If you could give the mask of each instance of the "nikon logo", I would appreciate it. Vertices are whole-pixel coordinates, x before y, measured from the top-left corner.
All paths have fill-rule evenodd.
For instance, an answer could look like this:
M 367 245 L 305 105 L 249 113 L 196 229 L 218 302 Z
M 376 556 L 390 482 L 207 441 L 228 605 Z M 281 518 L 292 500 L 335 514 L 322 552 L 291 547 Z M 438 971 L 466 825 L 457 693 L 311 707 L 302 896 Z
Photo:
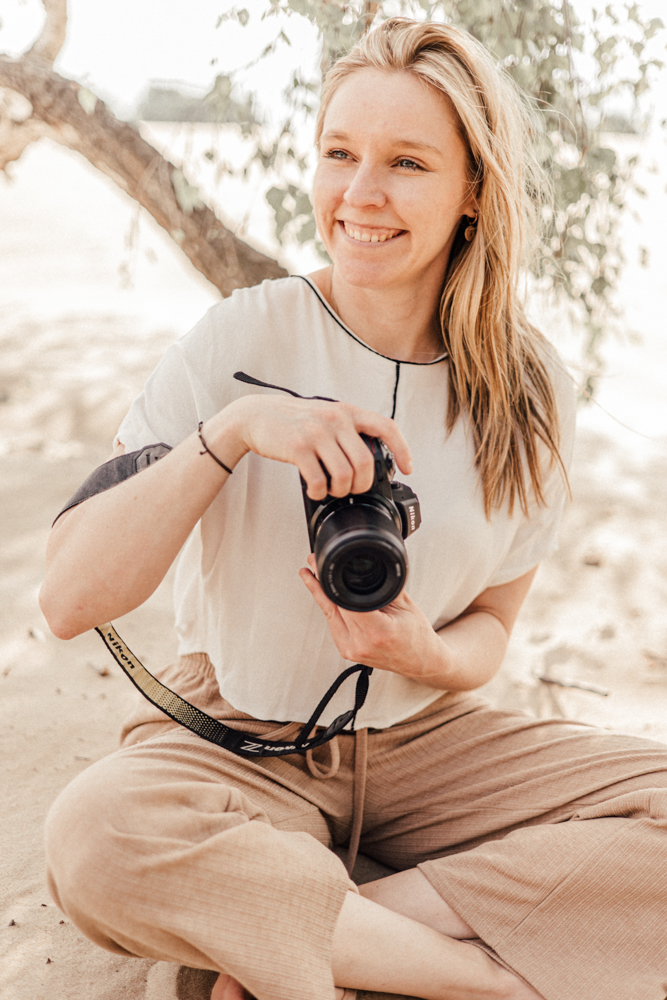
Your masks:
M 259 753 L 263 755 L 267 755 L 273 753 L 279 753 L 284 752 L 287 750 L 296 750 L 296 745 L 287 745 L 276 747 L 271 747 L 264 744 L 251 742 L 246 740 L 240 747 L 240 751 L 251 753 Z
M 109 634 L 107 634 L 108 642 L 110 646 L 115 648 L 116 652 L 115 654 L 117 659 L 125 661 L 129 665 L 131 669 L 134 669 L 134 664 L 130 658 L 123 652 L 124 646 Z

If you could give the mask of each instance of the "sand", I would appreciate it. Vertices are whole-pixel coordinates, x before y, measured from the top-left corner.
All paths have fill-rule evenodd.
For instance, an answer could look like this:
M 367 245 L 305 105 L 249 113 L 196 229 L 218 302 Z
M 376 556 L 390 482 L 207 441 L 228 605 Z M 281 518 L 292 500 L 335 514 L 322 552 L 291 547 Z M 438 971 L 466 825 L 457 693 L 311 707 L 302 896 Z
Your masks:
M 60 789 L 82 770 L 115 748 L 120 721 L 137 697 L 93 633 L 65 643 L 51 636 L 36 603 L 50 521 L 93 466 L 106 459 L 114 430 L 128 404 L 164 348 L 219 298 L 152 223 L 142 218 L 139 243 L 129 250 L 123 245 L 136 214 L 132 204 L 78 158 L 43 141 L 14 167 L 15 184 L 0 183 L 0 681 L 3 711 L 0 799 L 3 805 L 0 820 L 0 1000 L 167 1000 L 178 995 L 196 1000 L 202 991 L 171 966 L 109 955 L 87 942 L 50 901 L 44 880 L 42 844 L 43 817 Z M 632 434 L 595 407 L 582 413 L 572 478 L 574 498 L 564 519 L 560 550 L 543 564 L 519 621 L 504 666 L 488 693 L 499 704 L 520 707 L 539 715 L 558 714 L 667 741 L 667 409 L 664 398 L 667 375 L 665 252 L 661 239 L 667 218 L 664 177 L 646 172 L 649 197 L 639 221 L 628 220 L 626 235 L 628 269 L 622 292 L 627 327 L 642 334 L 642 344 L 625 337 L 606 348 L 609 371 L 599 401 L 619 419 L 652 438 Z M 170 658 L 175 645 L 170 616 L 170 579 L 166 580 L 148 604 L 116 625 L 150 669 Z M 637 265 L 639 245 L 647 246 L 652 259 L 648 270 Z M 128 264 L 135 287 L 123 289 L 119 266 Z M 589 685 L 593 691 L 547 684 L 536 675 L 560 682 Z M 648 161 L 661 150 L 646 150 Z

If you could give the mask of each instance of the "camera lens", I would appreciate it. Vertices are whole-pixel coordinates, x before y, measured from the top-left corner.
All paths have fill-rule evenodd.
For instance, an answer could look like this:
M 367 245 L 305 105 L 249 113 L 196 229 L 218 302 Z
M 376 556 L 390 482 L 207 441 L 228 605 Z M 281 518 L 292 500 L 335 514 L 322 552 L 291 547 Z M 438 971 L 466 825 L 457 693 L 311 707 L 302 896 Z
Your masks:
M 383 561 L 379 559 L 376 553 L 370 550 L 366 550 L 353 556 L 342 567 L 341 572 L 342 580 L 345 586 L 351 593 L 365 595 L 376 591 L 383 586 L 387 577 L 387 568 Z
M 392 516 L 384 506 L 365 495 L 363 500 L 336 507 L 322 522 L 317 532 L 314 549 L 320 582 L 326 594 L 338 605 L 349 610 L 368 611 L 384 607 L 397 597 L 404 585 L 407 571 L 406 553 L 400 532 Z

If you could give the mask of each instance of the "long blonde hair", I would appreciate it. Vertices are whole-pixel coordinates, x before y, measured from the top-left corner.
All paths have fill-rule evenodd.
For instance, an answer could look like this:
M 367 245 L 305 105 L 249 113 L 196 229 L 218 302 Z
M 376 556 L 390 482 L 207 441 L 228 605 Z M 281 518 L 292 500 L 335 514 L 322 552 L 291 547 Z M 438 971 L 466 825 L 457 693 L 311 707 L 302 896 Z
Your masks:
M 487 517 L 507 499 L 511 514 L 516 500 L 527 514 L 530 487 L 539 505 L 544 503 L 542 465 L 539 454 L 539 441 L 545 446 L 550 465 L 557 463 L 567 478 L 559 454 L 560 433 L 554 391 L 545 363 L 549 347 L 540 333 L 527 321 L 517 290 L 520 270 L 539 238 L 540 210 L 550 188 L 535 153 L 536 125 L 526 101 L 509 76 L 497 67 L 488 51 L 467 32 L 445 24 L 392 18 L 368 33 L 348 54 L 337 61 L 325 77 L 315 136 L 319 145 L 326 110 L 341 81 L 356 70 L 368 67 L 390 71 L 408 71 L 447 97 L 468 154 L 468 177 L 477 197 L 478 215 L 474 239 L 467 243 L 462 232 L 468 223 L 464 217 L 454 242 L 440 304 L 442 334 L 449 357 L 448 431 L 462 414 L 468 418 L 472 431 Z

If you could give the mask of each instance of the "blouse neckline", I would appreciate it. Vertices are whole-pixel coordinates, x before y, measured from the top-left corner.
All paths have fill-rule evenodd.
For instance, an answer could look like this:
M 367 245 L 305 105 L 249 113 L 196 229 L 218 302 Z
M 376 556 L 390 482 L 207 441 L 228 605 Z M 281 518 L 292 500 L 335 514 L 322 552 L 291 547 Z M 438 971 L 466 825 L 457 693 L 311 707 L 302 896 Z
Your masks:
M 409 361 L 392 358 L 374 349 L 354 333 L 342 320 L 326 300 L 315 284 L 306 275 L 293 275 L 302 279 L 314 293 L 325 310 L 343 331 L 360 345 L 374 354 L 387 360 L 396 365 L 409 365 L 419 367 L 426 367 L 440 363 L 448 358 L 448 352 L 443 352 L 443 354 L 428 362 Z

